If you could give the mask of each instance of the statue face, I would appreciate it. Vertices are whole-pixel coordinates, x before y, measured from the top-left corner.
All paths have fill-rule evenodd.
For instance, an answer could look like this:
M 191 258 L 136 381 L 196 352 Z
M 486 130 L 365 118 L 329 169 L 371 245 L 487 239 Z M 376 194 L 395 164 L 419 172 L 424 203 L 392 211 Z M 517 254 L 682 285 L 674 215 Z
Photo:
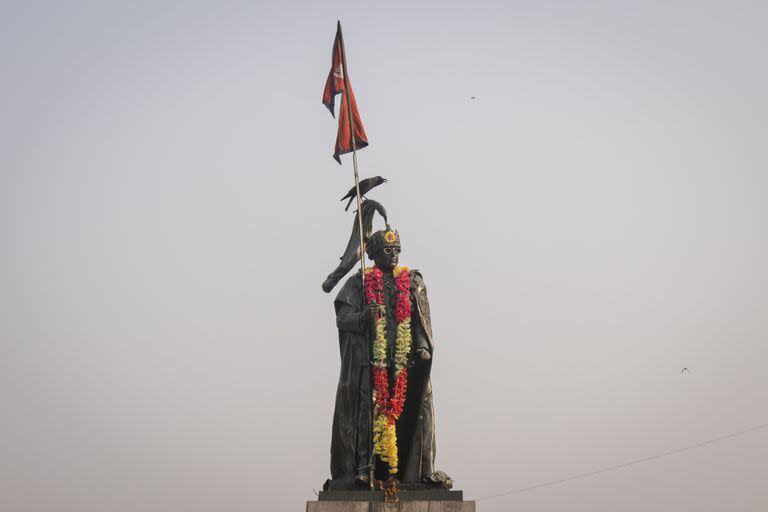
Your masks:
M 372 256 L 377 267 L 385 271 L 392 271 L 397 266 L 399 259 L 400 248 L 396 247 L 388 247 L 380 250 Z

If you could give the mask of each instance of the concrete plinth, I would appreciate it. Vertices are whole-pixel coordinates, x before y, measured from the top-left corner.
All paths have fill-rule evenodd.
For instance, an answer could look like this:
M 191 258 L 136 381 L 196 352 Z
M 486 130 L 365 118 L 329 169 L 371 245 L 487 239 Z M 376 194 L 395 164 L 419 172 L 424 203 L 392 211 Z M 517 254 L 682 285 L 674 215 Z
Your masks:
M 315 501 L 307 502 L 306 512 L 476 512 L 475 501 L 470 501 L 402 501 L 398 504 L 381 502 L 365 501 Z

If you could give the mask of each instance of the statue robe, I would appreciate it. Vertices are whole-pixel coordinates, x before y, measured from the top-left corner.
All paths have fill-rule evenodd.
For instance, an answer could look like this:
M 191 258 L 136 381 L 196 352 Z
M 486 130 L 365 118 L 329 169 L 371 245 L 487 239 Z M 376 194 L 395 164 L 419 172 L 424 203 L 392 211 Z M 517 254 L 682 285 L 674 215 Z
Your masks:
M 372 443 L 371 412 L 371 350 L 372 330 L 363 318 L 365 302 L 361 277 L 359 272 L 347 279 L 335 300 L 336 321 L 339 332 L 339 344 L 341 360 L 340 376 L 336 395 L 331 444 L 331 478 L 325 485 L 326 490 L 351 489 L 355 487 L 354 479 L 357 474 L 368 474 L 371 461 Z M 434 413 L 430 377 L 432 359 L 424 361 L 414 352 L 419 348 L 425 348 L 432 354 L 434 349 L 429 308 L 425 286 L 421 274 L 411 269 L 412 333 L 412 349 L 408 371 L 408 384 L 403 413 L 397 422 L 397 430 L 399 481 L 406 483 L 436 482 L 434 469 L 435 445 Z M 388 325 L 394 324 L 394 308 L 387 307 Z M 376 478 L 385 478 L 377 468 Z

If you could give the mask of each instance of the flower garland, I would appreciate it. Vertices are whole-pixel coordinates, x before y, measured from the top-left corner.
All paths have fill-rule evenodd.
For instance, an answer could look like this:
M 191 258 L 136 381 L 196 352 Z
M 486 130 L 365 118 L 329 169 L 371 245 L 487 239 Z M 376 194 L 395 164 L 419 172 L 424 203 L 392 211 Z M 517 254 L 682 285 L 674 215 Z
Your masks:
M 374 450 L 381 460 L 389 465 L 389 474 L 398 473 L 398 456 L 396 432 L 396 422 L 402 413 L 406 397 L 407 381 L 407 362 L 412 343 L 411 324 L 410 275 L 408 267 L 396 267 L 393 272 L 397 294 L 395 313 L 397 325 L 394 360 L 395 378 L 394 389 L 390 395 L 387 367 L 386 315 L 377 314 L 375 325 L 375 338 L 373 342 L 373 371 L 374 398 L 376 402 L 375 418 L 373 426 Z M 364 291 L 367 304 L 384 305 L 383 280 L 383 272 L 377 266 L 366 270 Z

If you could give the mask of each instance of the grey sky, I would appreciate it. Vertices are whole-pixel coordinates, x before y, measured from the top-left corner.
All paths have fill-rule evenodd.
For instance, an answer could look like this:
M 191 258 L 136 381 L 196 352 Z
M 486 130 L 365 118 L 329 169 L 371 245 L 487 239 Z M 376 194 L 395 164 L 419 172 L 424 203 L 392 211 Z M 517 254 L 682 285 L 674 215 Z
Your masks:
M 339 366 L 331 297 L 319 288 L 341 253 L 353 218 L 338 200 L 352 183 L 351 158 L 339 167 L 331 158 L 336 123 L 320 103 L 337 17 L 344 25 L 349 71 L 371 146 L 359 153 L 362 176 L 383 175 L 391 181 L 376 191 L 404 240 L 403 263 L 422 270 L 430 293 L 437 346 L 434 374 L 439 468 L 448 471 L 469 497 L 481 497 L 623 463 L 768 422 L 768 273 L 766 100 L 766 5 L 761 2 L 5 2 L 0 9 L 0 263 L 0 510 L 12 512 L 299 511 L 327 477 L 331 414 Z M 763 430 L 682 454 L 522 494 L 479 502 L 479 511 L 753 511 L 767 508 L 768 432 Z

